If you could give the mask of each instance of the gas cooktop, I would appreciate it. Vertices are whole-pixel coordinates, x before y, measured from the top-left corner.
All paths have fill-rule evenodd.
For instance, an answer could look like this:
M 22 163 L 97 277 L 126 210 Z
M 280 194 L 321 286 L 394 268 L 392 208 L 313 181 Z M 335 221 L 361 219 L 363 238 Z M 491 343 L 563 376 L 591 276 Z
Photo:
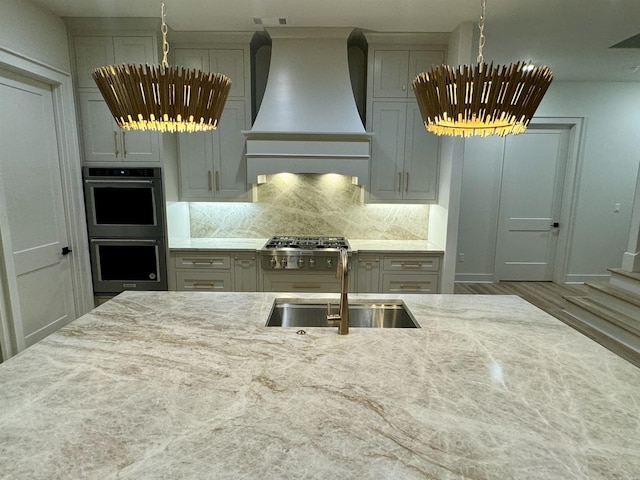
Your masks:
M 333 237 L 311 236 L 274 236 L 265 244 L 264 249 L 285 249 L 285 248 L 310 250 L 321 249 L 337 249 L 344 248 L 351 249 L 345 237 Z
M 261 256 L 263 269 L 282 270 L 303 270 L 316 271 L 320 269 L 334 269 L 337 264 L 339 249 L 347 249 L 350 255 L 351 249 L 346 237 L 300 236 L 273 236 L 263 247 Z

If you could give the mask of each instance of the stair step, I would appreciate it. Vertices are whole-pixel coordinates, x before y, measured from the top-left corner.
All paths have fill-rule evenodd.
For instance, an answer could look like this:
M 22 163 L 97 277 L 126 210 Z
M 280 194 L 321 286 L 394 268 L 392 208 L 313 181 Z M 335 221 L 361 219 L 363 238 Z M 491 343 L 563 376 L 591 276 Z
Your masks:
M 633 342 L 625 342 L 610 333 L 606 332 L 581 318 L 578 313 L 573 313 L 566 310 L 553 315 L 563 322 L 601 345 L 614 353 L 640 368 L 640 339 L 633 344 Z
M 608 268 L 607 270 L 617 275 L 623 276 L 637 281 L 640 282 L 640 272 L 632 272 L 625 270 L 621 268 Z
M 587 295 L 598 302 L 633 318 L 640 318 L 640 294 L 636 294 L 628 290 L 606 283 L 585 283 L 588 290 Z
M 619 268 L 609 268 L 608 270 L 612 273 L 609 284 L 631 292 L 640 296 L 640 272 L 632 272 Z
M 621 328 L 640 338 L 640 318 L 634 318 L 621 312 L 613 306 L 604 305 L 597 300 L 586 296 L 565 296 L 564 299 L 568 302 L 604 320 Z

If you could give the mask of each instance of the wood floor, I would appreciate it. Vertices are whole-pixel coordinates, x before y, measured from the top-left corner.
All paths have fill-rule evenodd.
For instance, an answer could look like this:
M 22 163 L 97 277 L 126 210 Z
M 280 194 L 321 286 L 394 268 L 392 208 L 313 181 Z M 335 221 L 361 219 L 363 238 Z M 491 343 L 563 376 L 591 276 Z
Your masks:
M 502 282 L 498 283 L 456 283 L 454 287 L 454 293 L 459 294 L 513 295 L 517 295 L 532 304 L 552 315 L 561 319 L 565 303 L 562 297 L 569 295 L 582 295 L 586 294 L 587 287 L 583 285 L 572 285 L 558 284 L 551 282 Z

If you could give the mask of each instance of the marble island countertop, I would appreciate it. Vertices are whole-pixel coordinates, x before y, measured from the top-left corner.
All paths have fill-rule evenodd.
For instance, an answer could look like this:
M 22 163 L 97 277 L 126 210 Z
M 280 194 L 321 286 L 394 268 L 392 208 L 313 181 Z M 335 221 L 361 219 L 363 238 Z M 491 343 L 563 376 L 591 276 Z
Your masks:
M 640 478 L 640 370 L 518 297 L 467 295 L 351 295 L 351 298 L 402 298 L 423 328 L 386 330 L 352 328 L 349 336 L 339 336 L 334 328 L 309 328 L 306 335 L 296 335 L 296 329 L 266 328 L 264 324 L 275 297 L 338 298 L 330 294 L 125 292 L 0 366 L 0 478 L 7 479 L 335 479 L 498 479 L 583 480 Z
M 169 247 L 171 251 L 217 250 L 261 250 L 269 238 L 189 238 L 187 239 L 169 239 Z M 384 253 L 444 253 L 443 248 L 427 240 L 377 240 L 347 239 L 353 251 Z

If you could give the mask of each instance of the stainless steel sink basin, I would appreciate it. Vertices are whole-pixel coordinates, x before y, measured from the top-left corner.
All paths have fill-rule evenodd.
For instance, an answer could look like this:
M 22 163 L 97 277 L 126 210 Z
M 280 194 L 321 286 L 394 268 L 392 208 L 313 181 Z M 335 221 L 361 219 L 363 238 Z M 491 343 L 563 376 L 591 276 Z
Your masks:
M 349 327 L 375 328 L 421 328 L 402 300 L 383 300 L 381 301 L 356 301 L 349 304 Z M 318 300 L 310 301 L 283 299 L 275 301 L 266 324 L 269 327 L 328 327 L 327 316 L 329 303 L 331 307 L 331 312 L 336 313 L 338 309 L 338 304 L 337 300 L 327 301 Z

